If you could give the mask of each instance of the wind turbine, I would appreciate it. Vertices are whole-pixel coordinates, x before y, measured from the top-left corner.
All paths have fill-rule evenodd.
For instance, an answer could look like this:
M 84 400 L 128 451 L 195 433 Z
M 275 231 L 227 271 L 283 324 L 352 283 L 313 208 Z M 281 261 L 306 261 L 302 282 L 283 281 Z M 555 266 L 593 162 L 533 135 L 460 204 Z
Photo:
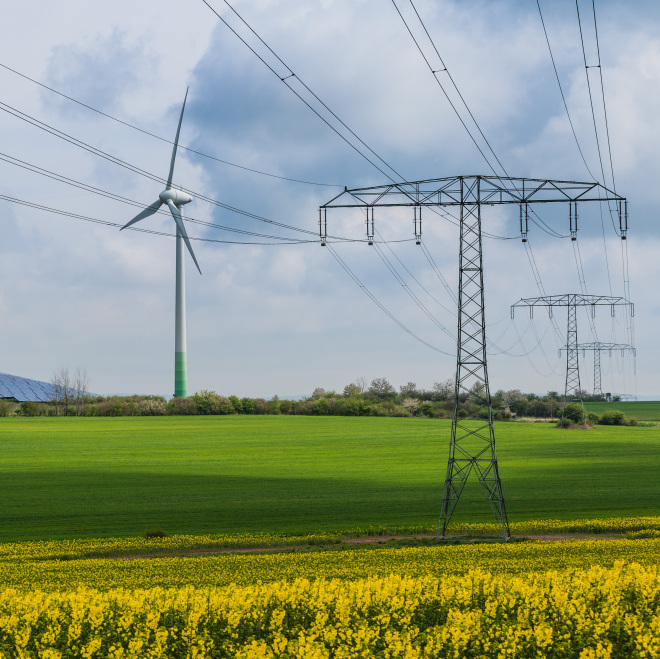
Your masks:
M 172 187 L 172 180 L 180 132 L 187 97 L 188 89 L 185 96 L 177 129 L 166 187 L 159 195 L 159 199 L 146 208 L 125 225 L 122 230 L 156 213 L 163 204 L 168 205 L 176 225 L 176 279 L 175 310 L 175 378 L 174 397 L 187 397 L 186 326 L 185 295 L 185 281 L 184 242 L 200 274 L 201 270 L 195 256 L 183 222 L 181 210 L 182 206 L 192 201 L 192 197 L 186 193 Z

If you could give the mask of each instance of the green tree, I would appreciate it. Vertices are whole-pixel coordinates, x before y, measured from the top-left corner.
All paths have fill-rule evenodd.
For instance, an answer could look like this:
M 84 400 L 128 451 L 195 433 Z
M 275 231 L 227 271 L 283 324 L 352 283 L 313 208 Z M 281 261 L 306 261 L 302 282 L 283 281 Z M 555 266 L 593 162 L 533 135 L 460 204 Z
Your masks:
M 360 395 L 362 392 L 362 390 L 358 384 L 354 383 L 350 383 L 344 387 L 343 394 L 346 397 L 352 397 Z
M 372 381 L 368 391 L 370 395 L 381 398 L 392 397 L 396 394 L 394 387 L 389 382 L 386 378 L 377 378 Z
M 408 398 L 418 398 L 420 393 L 417 387 L 416 383 L 408 382 L 408 383 L 399 387 L 399 393 L 401 397 Z

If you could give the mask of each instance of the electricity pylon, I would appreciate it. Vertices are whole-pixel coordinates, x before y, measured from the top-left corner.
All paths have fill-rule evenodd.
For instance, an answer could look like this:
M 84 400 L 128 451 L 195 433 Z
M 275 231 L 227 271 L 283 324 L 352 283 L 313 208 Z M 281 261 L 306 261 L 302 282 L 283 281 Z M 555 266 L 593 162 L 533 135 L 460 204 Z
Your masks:
M 374 208 L 379 207 L 408 207 L 413 209 L 415 241 L 421 238 L 421 222 L 417 223 L 423 207 L 438 208 L 459 207 L 460 217 L 457 358 L 453 410 L 448 462 L 437 537 L 444 537 L 461 495 L 471 473 L 475 473 L 506 540 L 511 537 L 498 466 L 487 368 L 481 209 L 483 205 L 516 204 L 520 206 L 520 228 L 523 241 L 527 239 L 530 203 L 569 203 L 570 232 L 574 240 L 577 233 L 577 202 L 614 201 L 617 209 L 621 236 L 625 240 L 627 229 L 627 204 L 626 199 L 595 182 L 578 182 L 475 175 L 396 183 L 366 188 L 347 189 L 319 208 L 320 245 L 327 244 L 327 210 L 334 208 L 354 208 L 366 211 L 367 241 L 372 245 L 374 233 Z M 472 404 L 471 419 L 462 418 L 458 401 L 465 396 Z
M 565 349 L 567 357 L 565 385 L 563 401 L 562 418 L 563 420 L 567 400 L 571 394 L 579 397 L 584 422 L 584 410 L 580 383 L 577 314 L 577 307 L 589 307 L 594 318 L 597 306 L 610 306 L 612 316 L 615 316 L 615 307 L 629 305 L 631 316 L 634 316 L 634 305 L 623 298 L 618 297 L 578 294 L 566 294 L 562 295 L 546 296 L 522 299 L 511 306 L 511 317 L 514 318 L 516 308 L 528 308 L 531 318 L 535 307 L 546 307 L 551 317 L 554 308 L 567 307 L 567 337 Z
M 602 396 L 601 365 L 601 352 L 608 351 L 611 357 L 613 351 L 621 351 L 621 356 L 626 352 L 632 352 L 634 357 L 636 354 L 636 349 L 632 346 L 628 344 L 624 344 L 606 343 L 597 341 L 595 342 L 579 344 L 577 346 L 578 353 L 581 350 L 584 357 L 586 351 L 590 351 L 594 353 L 594 381 L 593 396 Z M 561 357 L 561 352 L 567 348 L 560 348 L 559 352 Z

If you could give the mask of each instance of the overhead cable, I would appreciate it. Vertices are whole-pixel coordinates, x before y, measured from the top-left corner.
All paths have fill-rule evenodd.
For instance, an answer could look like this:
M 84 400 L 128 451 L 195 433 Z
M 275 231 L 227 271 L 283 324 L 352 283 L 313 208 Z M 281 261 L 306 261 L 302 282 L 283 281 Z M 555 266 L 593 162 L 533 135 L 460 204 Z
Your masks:
M 168 144 L 173 145 L 172 141 L 113 116 L 77 99 L 32 78 L 4 64 L 0 63 L 0 67 L 17 75 L 47 90 L 100 115 L 134 130 L 159 140 Z M 225 160 L 186 146 L 179 144 L 178 148 L 183 149 L 191 153 L 240 169 L 265 176 L 288 181 L 315 186 L 330 187 L 342 187 L 338 184 L 332 184 L 308 181 L 279 175 L 258 170 L 234 163 Z
M 575 129 L 568 107 L 559 76 L 544 19 L 540 4 L 540 0 L 537 0 L 537 5 L 541 22 L 553 67 L 555 75 L 566 113 L 572 132 L 575 142 L 583 162 L 589 174 L 594 181 L 597 180 L 591 171 L 585 157 L 577 136 Z
M 20 199 L 0 194 L 0 199 L 12 203 L 47 212 L 101 225 L 122 228 L 123 224 L 108 221 L 93 217 L 78 214 Z M 290 245 L 317 242 L 310 240 L 297 240 L 290 242 L 267 243 L 261 242 L 231 241 L 207 238 L 193 237 L 191 235 L 190 240 L 194 240 L 202 242 L 215 243 L 249 245 L 266 245 L 270 246 L 281 245 Z M 168 237 L 176 237 L 175 234 L 170 234 L 165 232 L 135 227 L 128 227 L 128 230 L 138 231 L 144 233 Z
M 505 176 L 509 177 L 509 173 L 500 160 L 489 142 L 444 62 L 435 43 L 414 4 L 413 0 L 409 0 L 412 7 L 441 64 L 442 69 L 434 70 L 429 60 L 425 54 L 408 23 L 394 0 L 392 0 L 393 5 L 435 80 L 442 90 L 459 120 L 491 170 L 496 178 L 500 177 L 495 168 L 479 145 L 476 139 L 470 130 L 458 109 L 451 99 L 437 76 L 438 73 L 446 72 L 461 101 L 477 129 Z M 552 236 L 559 238 L 566 237 L 549 226 L 538 214 L 533 207 L 531 211 L 534 217 L 530 218 L 540 229 Z
M 392 182 L 405 181 L 405 177 L 401 174 L 373 149 L 352 129 L 300 78 L 227 0 L 222 0 L 245 26 L 274 57 L 284 67 L 285 71 L 278 71 L 261 56 L 210 4 L 207 0 L 201 0 L 231 32 L 300 100 L 335 133 L 355 151 Z M 297 81 L 305 91 L 335 120 L 372 155 L 368 156 L 345 135 L 333 125 L 331 120 L 325 117 L 306 99 L 293 87 L 292 83 Z M 457 218 L 447 211 L 431 208 L 432 212 L 443 217 L 455 225 Z M 485 237 L 500 239 L 510 239 L 484 232 Z M 383 167 L 377 164 L 374 160 L 380 162 Z M 384 170 L 384 166 L 390 173 Z
M 423 339 L 413 332 L 389 311 L 359 279 L 331 245 L 328 243 L 329 252 L 351 279 L 388 317 L 413 338 L 427 347 L 435 351 L 448 356 L 453 356 L 453 354 L 449 353 L 434 346 Z
M 162 184 L 167 184 L 167 180 L 159 176 L 149 172 L 78 139 L 7 104 L 0 102 L 0 110 L 73 145 L 128 170 Z M 316 235 L 315 231 L 308 230 L 278 222 L 218 201 L 195 191 L 179 185 L 178 188 L 203 201 L 238 214 L 283 228 L 311 235 Z

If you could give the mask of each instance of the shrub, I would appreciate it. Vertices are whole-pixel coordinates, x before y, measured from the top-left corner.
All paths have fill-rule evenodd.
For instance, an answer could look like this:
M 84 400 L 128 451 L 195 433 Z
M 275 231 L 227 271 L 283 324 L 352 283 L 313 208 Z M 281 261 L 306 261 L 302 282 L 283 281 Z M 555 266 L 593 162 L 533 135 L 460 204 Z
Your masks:
M 598 423 L 602 425 L 615 425 L 620 426 L 627 425 L 625 414 L 619 410 L 607 410 L 602 414 Z
M 311 415 L 313 412 L 313 407 L 316 401 L 312 400 L 304 400 L 300 401 L 296 401 L 293 405 L 293 413 L 297 415 Z
M 408 417 L 412 415 L 405 408 L 390 401 L 384 401 L 384 402 L 376 404 L 371 407 L 371 416 L 377 416 L 402 417 Z
M 124 401 L 117 397 L 113 397 L 102 401 L 101 401 L 96 404 L 97 416 L 124 416 Z
M 167 537 L 167 534 L 163 531 L 161 530 L 156 529 L 152 530 L 147 530 L 145 533 L 145 539 L 163 538 Z
M 3 400 L 1 401 L 0 402 L 0 417 L 7 417 L 11 415 L 12 407 L 12 406 L 8 401 L 4 400 Z
M 144 399 L 138 404 L 141 415 L 146 416 L 151 416 L 164 415 L 166 412 L 166 407 L 164 403 L 159 400 L 151 399 Z
M 212 391 L 202 390 L 201 392 L 194 394 L 193 399 L 197 409 L 197 413 L 205 415 L 219 415 L 234 414 L 235 410 L 234 406 L 230 400 Z
M 257 414 L 255 402 L 250 398 L 243 398 L 240 400 L 241 410 L 243 414 Z
M 587 422 L 592 425 L 599 423 L 600 418 L 599 415 L 593 412 L 589 412 L 587 415 Z
M 26 416 L 32 417 L 41 415 L 41 406 L 37 402 L 33 401 L 22 401 L 20 407 L 21 415 Z
M 269 413 L 269 406 L 268 401 L 262 398 L 258 398 L 253 400 L 256 414 L 264 415 Z
M 285 414 L 291 414 L 292 412 L 293 406 L 293 402 L 289 400 L 280 400 L 279 403 L 280 409 L 280 413 Z
M 330 404 L 328 399 L 322 398 L 314 402 L 312 410 L 314 415 L 327 415 L 330 410 Z
M 167 413 L 170 415 L 197 415 L 197 405 L 192 397 L 181 397 L 179 398 L 172 398 L 167 405 Z
M 282 414 L 281 407 L 281 402 L 276 394 L 268 403 L 269 407 L 268 414 L 277 415 Z
M 402 406 L 412 415 L 416 414 L 420 406 L 420 400 L 413 398 L 405 398 L 402 403 Z
M 565 406 L 562 416 L 564 420 L 570 420 L 570 425 L 581 424 L 584 422 L 584 414 L 582 406 L 576 403 L 570 403 Z

